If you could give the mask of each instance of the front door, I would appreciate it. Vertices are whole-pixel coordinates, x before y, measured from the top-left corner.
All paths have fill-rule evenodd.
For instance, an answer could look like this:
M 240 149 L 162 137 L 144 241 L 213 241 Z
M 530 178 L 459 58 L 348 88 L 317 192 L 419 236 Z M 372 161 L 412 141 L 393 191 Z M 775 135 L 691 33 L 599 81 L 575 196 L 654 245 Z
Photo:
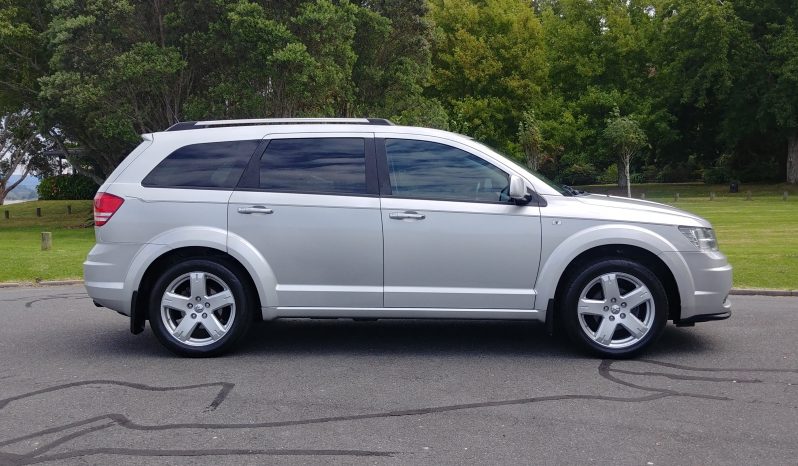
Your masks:
M 541 231 L 539 206 L 535 205 L 516 206 L 508 197 L 509 174 L 468 148 L 455 142 L 427 137 L 396 136 L 385 134 L 384 147 L 381 138 L 377 140 L 383 183 L 382 212 L 384 239 L 385 308 L 480 309 L 533 309 L 535 294 L 533 289 L 539 264 Z

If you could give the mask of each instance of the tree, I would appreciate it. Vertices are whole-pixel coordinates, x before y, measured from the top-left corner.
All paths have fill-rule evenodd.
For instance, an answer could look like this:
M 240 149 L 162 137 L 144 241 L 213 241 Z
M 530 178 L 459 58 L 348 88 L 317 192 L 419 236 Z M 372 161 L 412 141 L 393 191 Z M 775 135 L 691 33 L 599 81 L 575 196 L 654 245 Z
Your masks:
M 526 0 L 455 0 L 449 1 L 435 0 L 430 3 L 430 15 L 436 27 L 430 95 L 439 99 L 449 115 L 454 129 L 484 141 L 514 155 L 521 155 L 516 141 L 518 126 L 524 111 L 535 106 L 547 84 L 548 68 L 545 56 L 542 26 L 531 5 Z
M 43 155 L 45 144 L 38 132 L 33 116 L 30 111 L 21 111 L 4 115 L 0 119 L 0 206 L 4 203 L 6 196 L 14 189 L 30 174 L 40 175 L 48 173 L 51 169 L 49 162 Z M 22 172 L 13 183 L 11 179 L 18 171 Z
M 607 125 L 603 133 L 604 136 L 616 153 L 619 161 L 619 175 L 622 169 L 625 174 L 625 178 L 627 191 L 627 196 L 631 197 L 630 165 L 632 157 L 647 144 L 647 139 L 645 134 L 636 121 L 628 116 L 621 116 L 619 111 L 616 107 L 607 121 Z
M 538 123 L 533 112 L 525 112 L 519 125 L 518 132 L 518 137 L 519 143 L 524 153 L 527 166 L 533 170 L 538 172 L 542 159 L 542 138 Z

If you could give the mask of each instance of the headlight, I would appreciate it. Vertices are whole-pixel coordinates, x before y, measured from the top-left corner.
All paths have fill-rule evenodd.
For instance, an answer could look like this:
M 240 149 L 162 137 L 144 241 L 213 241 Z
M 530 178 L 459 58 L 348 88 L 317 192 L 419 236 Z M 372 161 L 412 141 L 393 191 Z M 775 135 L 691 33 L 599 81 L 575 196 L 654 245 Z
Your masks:
M 685 226 L 680 226 L 679 229 L 684 236 L 698 249 L 702 251 L 718 251 L 717 240 L 714 232 L 712 228 L 691 227 Z

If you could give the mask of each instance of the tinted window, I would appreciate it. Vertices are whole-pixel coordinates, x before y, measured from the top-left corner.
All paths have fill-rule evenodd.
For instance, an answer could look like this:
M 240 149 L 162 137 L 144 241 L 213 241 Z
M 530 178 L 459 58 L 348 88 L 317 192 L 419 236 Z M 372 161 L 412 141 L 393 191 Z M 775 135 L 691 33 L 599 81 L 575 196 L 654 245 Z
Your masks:
M 360 138 L 303 138 L 301 139 L 276 139 L 271 141 L 261 159 L 260 166 L 260 188 L 265 190 L 310 193 L 355 194 L 366 194 L 365 140 Z
M 259 142 L 260 141 L 236 141 L 196 144 L 185 146 L 173 152 L 157 165 L 142 181 L 142 186 L 153 187 L 217 188 L 222 189 L 231 189 L 235 187 Z
M 396 197 L 486 202 L 508 202 L 509 178 L 507 174 L 480 158 L 462 150 L 446 145 L 432 142 L 400 139 L 390 139 L 385 141 L 392 193 Z

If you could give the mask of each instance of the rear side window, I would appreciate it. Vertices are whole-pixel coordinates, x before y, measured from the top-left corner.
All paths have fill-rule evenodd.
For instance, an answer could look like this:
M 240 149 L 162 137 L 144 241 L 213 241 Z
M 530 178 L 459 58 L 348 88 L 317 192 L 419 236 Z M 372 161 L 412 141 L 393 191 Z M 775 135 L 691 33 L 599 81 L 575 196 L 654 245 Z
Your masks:
M 367 194 L 365 140 L 361 138 L 302 138 L 300 139 L 275 139 L 270 142 L 261 159 L 259 173 L 260 177 L 259 188 L 270 191 L 353 195 Z
M 157 165 L 142 181 L 142 185 L 146 187 L 209 188 L 214 189 L 233 189 L 237 184 L 260 140 L 248 140 L 195 144 L 182 147 L 173 152 Z

